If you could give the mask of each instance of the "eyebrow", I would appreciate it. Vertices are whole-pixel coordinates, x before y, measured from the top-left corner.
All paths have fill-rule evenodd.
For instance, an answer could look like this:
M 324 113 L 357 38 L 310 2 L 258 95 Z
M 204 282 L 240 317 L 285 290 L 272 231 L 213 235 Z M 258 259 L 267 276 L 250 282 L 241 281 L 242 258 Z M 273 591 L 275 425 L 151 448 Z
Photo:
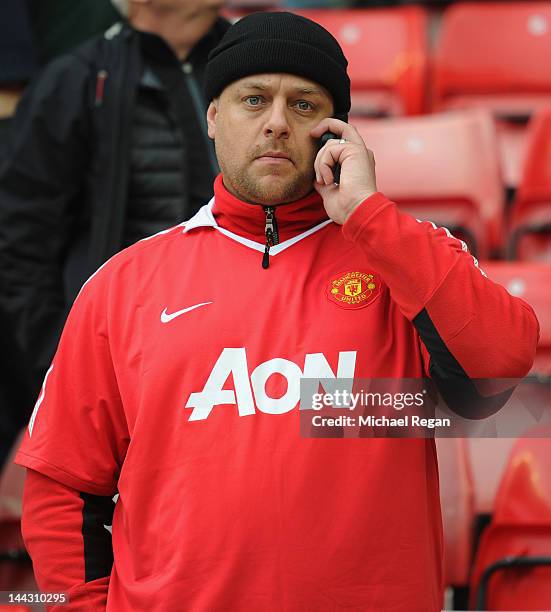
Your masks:
M 323 92 L 319 89 L 312 87 L 297 87 L 293 89 L 294 94 L 309 95 L 323 95 Z M 266 91 L 270 89 L 269 86 L 261 82 L 250 81 L 242 84 L 241 87 L 243 89 L 252 89 L 262 91 Z
M 267 90 L 268 88 L 265 84 L 258 82 L 254 82 L 250 81 L 252 82 L 246 82 L 241 85 L 242 90 L 243 89 L 257 89 L 263 91 Z
M 321 95 L 324 93 L 320 90 L 315 88 L 309 87 L 305 87 L 301 88 L 297 88 L 295 89 L 296 93 L 310 95 Z

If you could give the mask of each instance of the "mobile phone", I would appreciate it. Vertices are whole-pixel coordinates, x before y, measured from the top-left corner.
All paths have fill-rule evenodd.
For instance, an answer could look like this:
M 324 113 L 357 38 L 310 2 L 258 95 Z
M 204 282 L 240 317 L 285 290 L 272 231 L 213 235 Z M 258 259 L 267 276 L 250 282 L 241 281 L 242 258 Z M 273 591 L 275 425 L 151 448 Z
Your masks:
M 325 145 L 328 140 L 333 139 L 340 139 L 337 135 L 329 131 L 327 131 L 321 136 L 320 140 L 319 149 L 320 149 Z M 334 183 L 338 185 L 340 181 L 340 164 L 336 163 L 333 169 Z

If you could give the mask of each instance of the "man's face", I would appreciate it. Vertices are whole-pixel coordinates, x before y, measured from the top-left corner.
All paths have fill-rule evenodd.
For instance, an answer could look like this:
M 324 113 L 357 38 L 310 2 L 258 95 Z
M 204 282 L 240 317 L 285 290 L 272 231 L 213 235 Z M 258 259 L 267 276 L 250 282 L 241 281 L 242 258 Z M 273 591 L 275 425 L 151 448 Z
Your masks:
M 219 98 L 211 102 L 207 114 L 209 136 L 215 140 L 216 153 L 227 189 L 244 201 L 267 205 L 275 205 L 293 201 L 302 197 L 312 190 L 314 175 L 313 163 L 317 152 L 317 143 L 310 135 L 310 131 L 324 118 L 332 116 L 333 112 L 332 98 L 325 88 L 310 80 L 287 74 L 261 74 L 246 77 L 234 82 L 224 89 Z

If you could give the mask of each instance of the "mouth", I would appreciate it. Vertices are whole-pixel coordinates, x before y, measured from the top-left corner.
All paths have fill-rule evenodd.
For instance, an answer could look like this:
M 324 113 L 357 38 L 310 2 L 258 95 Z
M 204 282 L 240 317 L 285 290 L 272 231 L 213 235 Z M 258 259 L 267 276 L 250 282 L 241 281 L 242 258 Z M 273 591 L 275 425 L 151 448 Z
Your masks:
M 281 164 L 289 162 L 289 163 L 293 163 L 288 155 L 280 151 L 266 151 L 261 155 L 256 158 L 256 161 L 260 161 L 266 163 L 270 163 Z

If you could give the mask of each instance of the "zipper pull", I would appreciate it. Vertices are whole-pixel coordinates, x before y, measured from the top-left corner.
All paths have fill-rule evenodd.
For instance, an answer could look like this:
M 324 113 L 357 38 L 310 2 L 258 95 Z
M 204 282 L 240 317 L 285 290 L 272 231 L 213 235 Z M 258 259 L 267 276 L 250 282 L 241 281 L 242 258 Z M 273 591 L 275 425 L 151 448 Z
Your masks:
M 269 253 L 270 247 L 274 245 L 275 241 L 274 222 L 275 221 L 274 214 L 275 211 L 273 207 L 265 207 L 264 209 L 266 217 L 265 224 L 265 229 L 266 243 L 265 250 L 263 255 L 262 264 L 263 269 L 267 269 L 269 266 Z
M 266 244 L 265 249 L 263 256 L 262 263 L 262 268 L 266 270 L 269 266 L 269 253 L 270 245 Z

